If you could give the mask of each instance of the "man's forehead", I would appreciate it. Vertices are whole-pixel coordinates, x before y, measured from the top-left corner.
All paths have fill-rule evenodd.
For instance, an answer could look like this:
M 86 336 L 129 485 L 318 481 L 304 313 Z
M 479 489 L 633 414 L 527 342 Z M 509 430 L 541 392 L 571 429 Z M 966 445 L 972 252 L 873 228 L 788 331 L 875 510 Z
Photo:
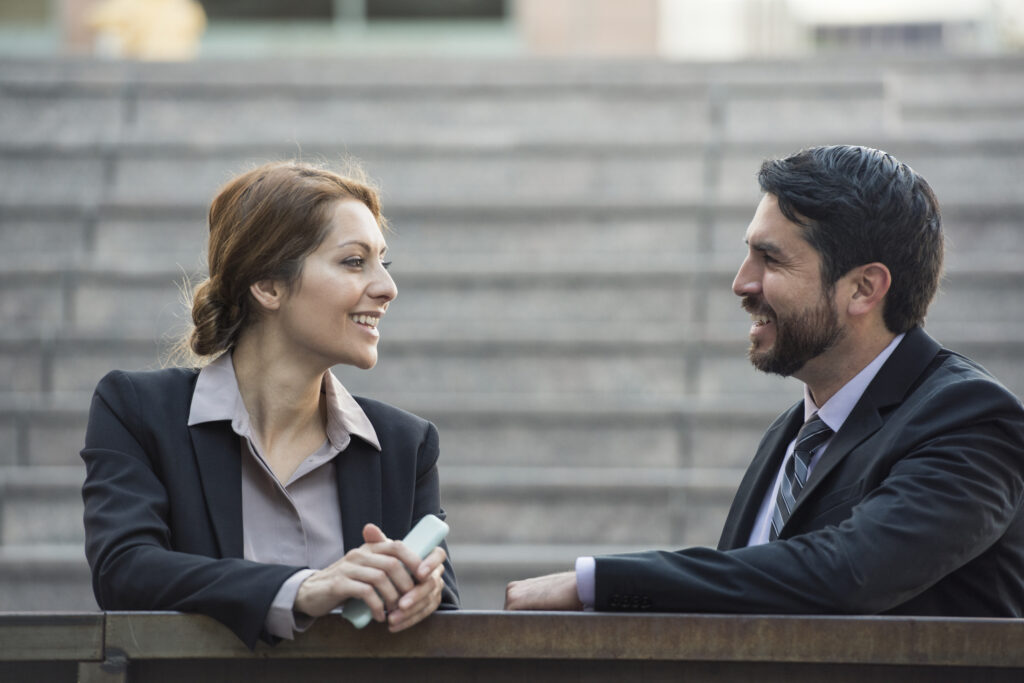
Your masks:
M 772 195 L 766 193 L 756 207 L 754 215 L 747 227 L 744 238 L 745 242 L 749 244 L 756 241 L 762 241 L 774 233 L 778 232 L 776 224 L 779 218 L 784 218 L 778 208 L 777 201 Z
M 802 228 L 787 218 L 779 208 L 777 200 L 772 194 L 766 194 L 758 205 L 753 218 L 747 228 L 744 237 L 745 243 L 759 249 L 777 251 L 784 247 L 799 248 L 801 243 L 806 244 Z

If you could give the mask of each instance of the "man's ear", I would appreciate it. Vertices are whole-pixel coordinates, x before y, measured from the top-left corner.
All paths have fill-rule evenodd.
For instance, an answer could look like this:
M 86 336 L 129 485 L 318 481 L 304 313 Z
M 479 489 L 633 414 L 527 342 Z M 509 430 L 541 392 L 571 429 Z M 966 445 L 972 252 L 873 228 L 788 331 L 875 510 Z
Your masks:
M 277 310 L 280 306 L 285 294 L 284 288 L 281 282 L 274 280 L 267 279 L 258 281 L 250 285 L 250 292 L 258 305 L 264 309 L 269 310 Z
M 848 303 L 848 313 L 853 316 L 864 315 L 879 307 L 888 292 L 892 282 L 891 272 L 883 263 L 874 262 L 854 268 L 847 276 L 853 289 L 853 293 Z

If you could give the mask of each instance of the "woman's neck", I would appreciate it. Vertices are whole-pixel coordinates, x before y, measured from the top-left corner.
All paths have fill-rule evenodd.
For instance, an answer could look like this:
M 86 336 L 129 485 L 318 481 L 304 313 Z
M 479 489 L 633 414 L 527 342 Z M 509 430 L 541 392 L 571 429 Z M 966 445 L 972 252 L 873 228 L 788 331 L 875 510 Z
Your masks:
M 261 453 L 281 480 L 285 482 L 301 461 L 322 444 L 325 437 L 325 411 L 321 390 L 325 368 L 317 367 L 293 353 L 288 353 L 272 340 L 255 333 L 242 335 L 233 351 L 232 359 L 240 394 L 250 418 L 253 434 L 257 438 Z

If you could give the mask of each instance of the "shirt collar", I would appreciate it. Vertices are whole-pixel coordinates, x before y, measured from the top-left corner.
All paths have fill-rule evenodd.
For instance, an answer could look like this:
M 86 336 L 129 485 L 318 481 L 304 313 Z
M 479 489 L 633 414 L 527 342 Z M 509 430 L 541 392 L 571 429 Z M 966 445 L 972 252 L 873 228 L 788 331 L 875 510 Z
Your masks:
M 804 401 L 805 421 L 809 419 L 816 413 L 825 424 L 834 432 L 838 432 L 869 385 L 883 365 L 903 339 L 906 334 L 899 334 L 866 366 L 827 401 L 822 407 L 818 408 L 815 403 L 807 386 L 804 387 Z
M 193 395 L 188 422 L 189 426 L 212 421 L 230 421 L 234 432 L 240 435 L 250 435 L 249 416 L 240 394 L 230 352 L 226 352 L 201 370 L 197 379 Z M 328 439 L 335 448 L 342 451 L 347 447 L 351 436 L 358 436 L 380 452 L 381 448 L 375 429 L 363 410 L 329 369 L 323 374 L 322 389 L 326 397 L 327 419 L 326 431 Z
M 343 439 L 347 447 L 348 435 L 358 436 L 379 451 L 381 447 L 374 427 L 358 403 L 329 369 L 324 373 L 323 386 L 327 400 L 327 435 L 332 444 L 338 445 Z

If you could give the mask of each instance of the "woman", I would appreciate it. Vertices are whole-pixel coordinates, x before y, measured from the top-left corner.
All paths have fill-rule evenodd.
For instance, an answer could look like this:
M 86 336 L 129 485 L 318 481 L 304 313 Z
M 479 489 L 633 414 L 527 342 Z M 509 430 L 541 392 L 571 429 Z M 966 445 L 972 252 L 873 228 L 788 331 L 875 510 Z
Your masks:
M 438 609 L 458 607 L 455 579 L 443 545 L 421 560 L 398 541 L 426 513 L 444 517 L 439 505 L 437 432 L 431 423 L 386 404 L 349 395 L 329 369 L 338 362 L 370 369 L 377 361 L 378 323 L 397 293 L 386 262 L 385 223 L 375 191 L 365 183 L 304 164 L 271 163 L 237 177 L 222 189 L 209 210 L 209 278 L 194 291 L 189 346 L 200 357 L 214 359 L 201 369 L 173 368 L 150 372 L 112 372 L 101 380 L 93 397 L 83 457 L 88 468 L 84 486 L 86 545 L 97 603 L 106 610 L 175 610 L 204 613 L 225 623 L 251 648 L 258 639 L 288 638 L 351 598 L 362 598 L 392 632 L 408 628 Z

